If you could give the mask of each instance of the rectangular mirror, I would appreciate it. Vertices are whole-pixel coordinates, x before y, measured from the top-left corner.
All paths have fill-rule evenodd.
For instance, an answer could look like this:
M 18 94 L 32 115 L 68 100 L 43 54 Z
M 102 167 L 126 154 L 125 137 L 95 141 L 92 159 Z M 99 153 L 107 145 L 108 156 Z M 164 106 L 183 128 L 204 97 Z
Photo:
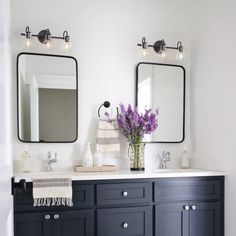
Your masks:
M 183 142 L 185 134 L 185 71 L 184 67 L 177 65 L 146 63 L 143 62 L 138 64 L 136 71 L 136 104 L 140 112 L 145 111 L 145 107 L 159 110 L 158 121 L 158 129 L 152 134 L 145 137 L 145 142 L 172 143 L 179 143 Z
M 17 97 L 18 137 L 21 142 L 42 142 L 46 143 L 69 142 L 74 142 L 77 138 L 77 119 L 78 89 L 78 68 L 76 58 L 65 56 L 28 53 L 20 53 L 17 58 Z

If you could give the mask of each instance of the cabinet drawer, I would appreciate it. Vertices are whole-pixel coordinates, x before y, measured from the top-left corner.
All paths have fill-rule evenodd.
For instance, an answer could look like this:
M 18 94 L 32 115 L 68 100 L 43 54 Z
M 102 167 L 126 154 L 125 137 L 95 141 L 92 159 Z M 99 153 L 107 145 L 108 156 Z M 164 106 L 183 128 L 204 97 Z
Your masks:
M 143 182 L 145 183 L 126 183 L 118 184 L 120 183 L 114 184 L 101 184 L 97 185 L 97 204 L 100 205 L 124 204 L 143 203 L 147 203 L 152 202 L 152 184 L 148 182 Z
M 79 208 L 83 207 L 92 206 L 94 205 L 94 186 L 92 185 L 87 185 L 73 184 L 73 208 Z M 46 208 L 45 209 L 55 208 L 58 206 L 50 207 L 39 207 L 35 208 L 33 205 L 32 186 L 31 184 L 27 186 L 27 188 L 26 192 L 16 192 L 14 196 L 14 205 L 15 211 L 26 210 L 33 210 Z M 61 208 L 63 208 L 62 205 Z
M 155 182 L 155 202 L 177 201 L 194 200 L 221 200 L 222 183 L 220 178 L 213 179 L 183 178 L 179 179 L 175 178 L 176 179 L 160 179 Z
M 98 236 L 152 236 L 152 207 L 135 207 L 133 208 L 102 209 L 98 210 L 98 218 L 97 216 L 98 222 Z

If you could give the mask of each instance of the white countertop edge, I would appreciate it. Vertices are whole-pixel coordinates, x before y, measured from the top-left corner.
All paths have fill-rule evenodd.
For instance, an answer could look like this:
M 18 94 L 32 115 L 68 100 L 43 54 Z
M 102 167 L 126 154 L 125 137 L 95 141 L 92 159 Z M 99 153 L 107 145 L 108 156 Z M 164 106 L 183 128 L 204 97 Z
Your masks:
M 160 170 L 148 171 L 142 172 L 136 171 L 138 172 L 128 171 L 106 172 L 83 173 L 71 172 L 54 172 L 50 173 L 46 172 L 30 173 L 17 173 L 14 175 L 15 179 L 15 182 L 19 182 L 21 179 L 25 179 L 27 182 L 31 182 L 35 178 L 51 178 L 49 177 L 58 178 L 68 177 L 75 181 L 98 180 L 109 180 L 134 179 L 157 178 L 163 178 L 186 177 L 194 177 L 225 176 L 226 174 L 225 172 L 209 170 L 195 169 L 174 169 L 172 170 L 170 169 L 166 171 Z

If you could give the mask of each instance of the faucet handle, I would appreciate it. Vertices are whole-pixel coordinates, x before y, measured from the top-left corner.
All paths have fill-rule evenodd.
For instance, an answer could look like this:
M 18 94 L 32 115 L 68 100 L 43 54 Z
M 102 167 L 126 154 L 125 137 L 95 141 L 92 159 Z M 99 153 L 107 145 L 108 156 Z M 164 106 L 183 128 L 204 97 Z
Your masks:
M 48 151 L 47 156 L 48 160 L 49 159 L 51 158 L 51 153 L 52 152 Z
M 168 151 L 166 153 L 166 157 L 170 160 L 171 153 Z
M 171 155 L 170 151 L 165 151 L 165 149 L 162 153 L 162 159 L 164 159 L 166 161 L 170 161 L 170 155 Z

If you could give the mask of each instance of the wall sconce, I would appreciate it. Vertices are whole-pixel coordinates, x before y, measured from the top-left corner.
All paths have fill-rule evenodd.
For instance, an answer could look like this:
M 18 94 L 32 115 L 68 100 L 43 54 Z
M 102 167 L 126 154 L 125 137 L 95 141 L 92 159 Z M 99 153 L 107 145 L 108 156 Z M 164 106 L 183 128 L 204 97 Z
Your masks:
M 178 42 L 176 47 L 172 47 L 166 46 L 166 44 L 164 40 L 163 39 L 161 40 L 156 41 L 153 45 L 149 45 L 146 41 L 146 39 L 144 36 L 142 39 L 142 43 L 136 45 L 142 48 L 142 55 L 145 56 L 147 55 L 147 51 L 149 47 L 152 47 L 156 53 L 160 54 L 162 58 L 165 58 L 167 56 L 166 51 L 168 49 L 173 49 L 178 51 L 177 56 L 178 59 L 183 59 L 183 46 L 181 41 Z
M 52 44 L 52 39 L 59 39 L 64 40 L 64 48 L 67 50 L 71 48 L 70 39 L 70 35 L 69 37 L 68 31 L 64 31 L 62 36 L 54 36 L 51 34 L 49 29 L 42 30 L 37 34 L 31 34 L 29 27 L 28 25 L 25 30 L 25 33 L 21 33 L 22 36 L 25 36 L 25 44 L 27 47 L 31 47 L 33 43 L 32 37 L 37 37 L 39 42 L 46 45 L 46 47 L 50 48 Z

